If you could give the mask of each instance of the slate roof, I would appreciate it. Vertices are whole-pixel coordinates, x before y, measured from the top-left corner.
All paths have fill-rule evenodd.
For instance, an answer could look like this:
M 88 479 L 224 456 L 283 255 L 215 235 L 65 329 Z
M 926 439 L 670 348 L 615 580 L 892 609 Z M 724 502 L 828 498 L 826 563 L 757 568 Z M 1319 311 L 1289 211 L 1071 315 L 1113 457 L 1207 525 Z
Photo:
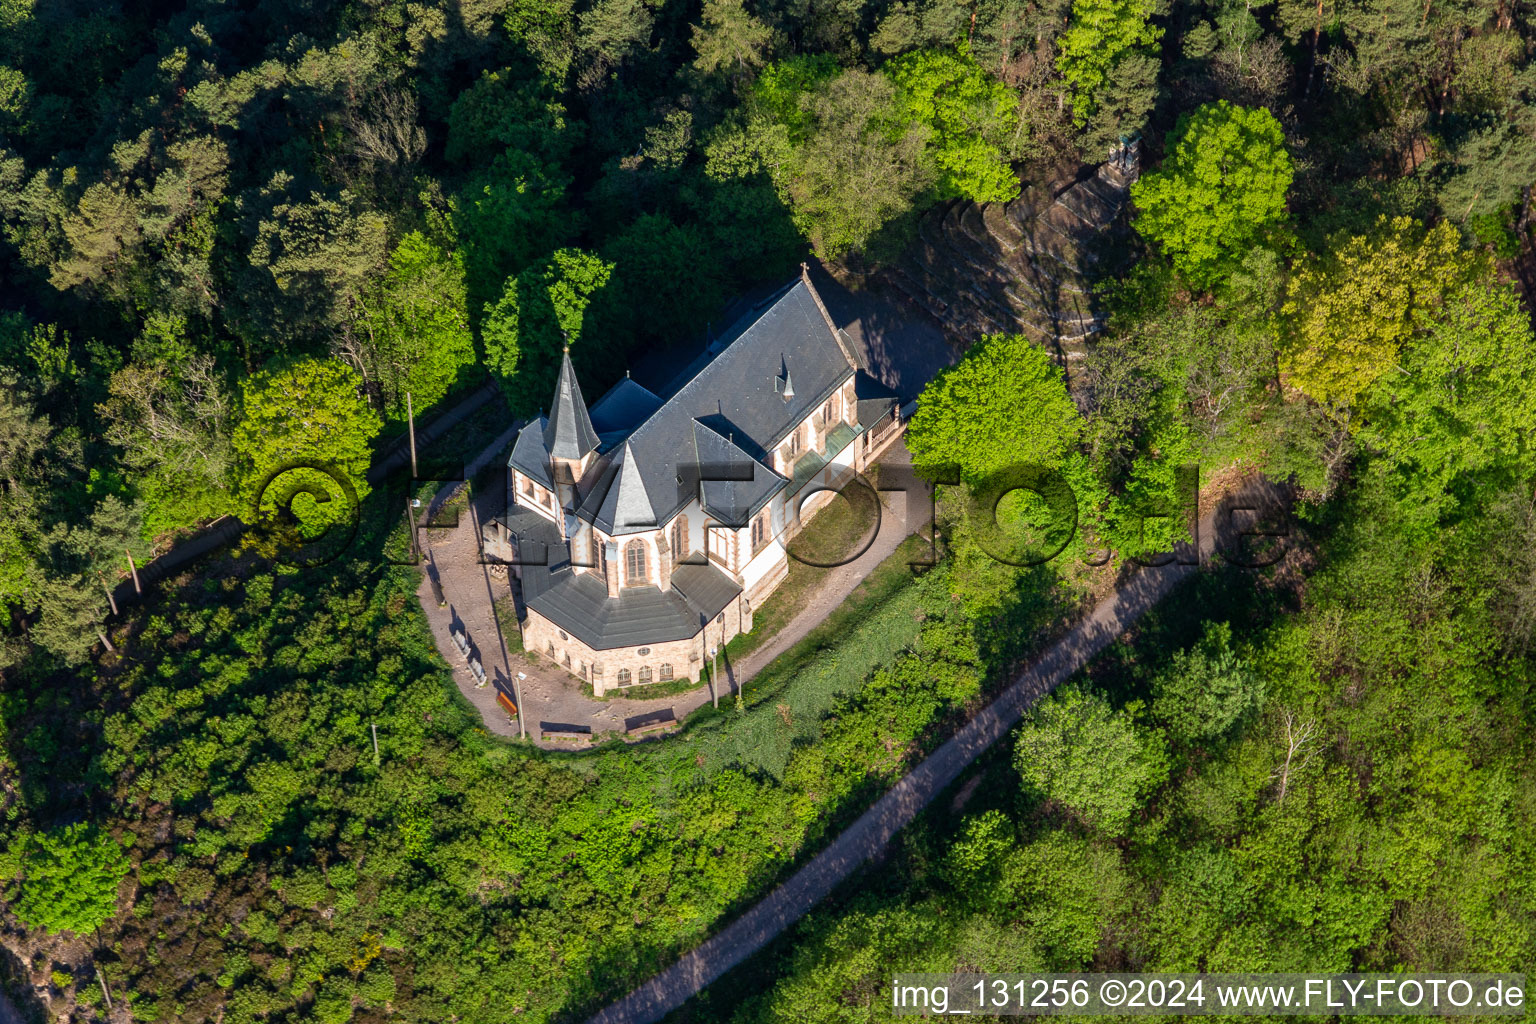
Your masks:
M 518 435 L 508 460 L 509 465 L 530 477 L 548 489 L 555 489 L 551 473 L 550 455 L 545 439 L 549 419 L 542 415 L 522 429 Z
M 735 581 L 712 565 L 680 564 L 673 569 L 672 590 L 663 591 L 653 586 L 623 588 L 617 598 L 609 597 L 605 581 L 595 573 L 577 572 L 568 564 L 568 553 L 555 526 L 532 511 L 516 511 L 498 518 L 517 538 L 524 603 L 594 650 L 605 650 L 691 638 L 742 591 Z M 546 559 L 553 564 L 534 564 Z
M 820 310 L 815 297 L 803 280 L 796 280 L 769 304 L 748 314 L 722 339 L 724 348 L 628 435 L 611 468 L 618 481 L 605 491 L 596 487 L 579 512 L 609 535 L 653 528 L 669 519 L 693 498 L 698 465 L 713 452 L 752 470 L 750 484 L 719 500 L 732 507 L 762 507 L 780 478 L 767 469 L 768 453 L 855 372 Z M 644 491 L 651 515 L 643 525 L 636 518 L 642 511 L 637 496 Z M 785 375 L 793 379 L 793 396 L 787 401 L 781 390 Z M 709 428 L 705 431 L 695 430 L 696 421 Z M 727 440 L 723 447 L 708 435 Z
M 857 422 L 863 427 L 869 427 L 888 414 L 899 401 L 898 393 L 876 378 L 861 370 L 855 376 L 855 391 Z
M 554 458 L 578 461 L 598 447 L 599 438 L 590 418 L 567 350 L 564 354 L 556 386 L 555 398 L 543 431 L 543 437 L 547 451 Z
M 610 447 L 662 406 L 662 399 L 643 386 L 626 376 L 611 388 L 591 409 L 591 422 L 602 440 L 605 449 Z M 611 439 L 609 435 L 618 435 Z

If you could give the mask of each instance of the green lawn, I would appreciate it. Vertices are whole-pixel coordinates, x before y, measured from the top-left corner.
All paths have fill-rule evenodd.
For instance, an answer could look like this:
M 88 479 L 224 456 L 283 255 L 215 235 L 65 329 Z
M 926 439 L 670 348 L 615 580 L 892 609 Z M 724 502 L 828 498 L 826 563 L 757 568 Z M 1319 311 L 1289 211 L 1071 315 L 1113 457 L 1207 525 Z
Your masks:
M 754 630 L 731 639 L 724 649 L 727 655 L 738 660 L 761 646 L 783 629 L 804 606 L 805 602 L 832 570 L 826 565 L 844 558 L 864 546 L 878 526 L 875 510 L 878 499 L 875 492 L 856 486 L 813 515 L 803 530 L 786 544 L 791 556 L 787 577 L 753 613 Z

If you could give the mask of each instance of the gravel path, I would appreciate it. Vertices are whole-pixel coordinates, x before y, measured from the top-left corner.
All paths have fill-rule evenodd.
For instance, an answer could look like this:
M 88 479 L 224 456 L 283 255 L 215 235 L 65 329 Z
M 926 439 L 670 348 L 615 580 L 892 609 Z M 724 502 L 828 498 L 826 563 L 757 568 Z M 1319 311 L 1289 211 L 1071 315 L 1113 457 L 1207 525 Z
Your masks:
M 875 855 L 939 793 L 955 781 L 980 754 L 1003 737 L 1035 702 L 1070 677 L 1197 569 L 1194 565 L 1175 564 L 1140 571 L 1131 576 L 1025 670 L 1014 682 L 951 738 L 920 763 L 820 853 L 760 902 L 669 968 L 591 1018 L 590 1024 L 652 1024 L 687 1001 L 690 997 L 769 943 Z M 1274 500 L 1273 490 L 1257 480 L 1204 516 L 1198 528 L 1202 560 L 1213 551 L 1217 523 L 1228 521 L 1221 509 L 1246 506 L 1262 499 Z

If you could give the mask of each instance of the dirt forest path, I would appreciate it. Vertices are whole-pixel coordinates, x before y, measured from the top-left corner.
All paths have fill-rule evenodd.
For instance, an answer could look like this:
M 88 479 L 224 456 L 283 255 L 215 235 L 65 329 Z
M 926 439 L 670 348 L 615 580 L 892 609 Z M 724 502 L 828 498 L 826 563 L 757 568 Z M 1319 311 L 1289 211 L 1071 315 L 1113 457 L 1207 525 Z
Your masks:
M 652 1024 L 687 1001 L 690 997 L 757 952 L 793 924 L 876 854 L 982 753 L 1007 734 L 1031 706 L 1068 679 L 1199 568 L 1177 561 L 1165 566 L 1137 571 L 1015 678 L 1006 689 L 951 738 L 921 762 L 820 853 L 748 911 L 658 975 L 592 1017 L 589 1024 Z M 1244 524 L 1237 510 L 1276 506 L 1281 498 L 1268 482 L 1256 478 L 1223 500 L 1199 521 L 1197 544 L 1202 564 Z

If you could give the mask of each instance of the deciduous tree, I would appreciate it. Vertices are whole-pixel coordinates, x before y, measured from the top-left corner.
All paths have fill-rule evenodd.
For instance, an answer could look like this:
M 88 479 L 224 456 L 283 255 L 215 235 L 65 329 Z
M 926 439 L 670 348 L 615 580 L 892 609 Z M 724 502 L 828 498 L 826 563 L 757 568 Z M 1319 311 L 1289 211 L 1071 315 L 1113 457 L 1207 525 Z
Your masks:
M 386 416 L 397 421 L 406 416 L 406 392 L 410 392 L 416 412 L 427 410 L 447 394 L 476 361 L 467 310 L 467 297 L 462 259 L 445 252 L 419 231 L 404 236 L 391 254 L 389 270 L 361 304 L 361 317 L 341 348 L 368 382 L 378 384 Z
M 1016 734 L 1014 762 L 1028 793 L 1059 805 L 1109 837 L 1121 835 L 1128 829 L 1140 798 L 1163 780 L 1167 771 L 1164 753 L 1155 735 L 1141 731 L 1127 712 L 1114 710 L 1104 698 L 1077 687 L 1062 688 L 1039 705 Z
M 1069 24 L 1059 37 L 1056 66 L 1071 89 L 1074 121 L 1080 126 L 1085 125 L 1097 107 L 1102 91 L 1115 75 L 1119 63 L 1139 53 L 1149 55 L 1164 31 L 1149 22 L 1154 9 L 1152 0 L 1074 0 Z M 1127 126 L 1131 131 L 1140 126 Z
M 614 265 L 579 249 L 558 249 L 544 266 L 531 268 L 508 281 L 500 300 L 486 307 L 483 334 L 489 368 L 499 377 L 514 407 L 529 413 L 547 403 L 563 346 L 577 348 L 584 361 L 594 359 L 606 339 L 600 339 L 584 352 L 577 346 L 582 337 L 587 311 L 594 297 L 609 281 Z
M 1019 184 L 1008 159 L 1021 152 L 1027 139 L 1027 125 L 1020 118 L 1019 98 L 1010 88 L 985 73 L 968 55 L 926 50 L 905 55 L 887 64 L 885 70 L 897 84 L 900 113 L 930 130 L 929 151 L 940 172 L 936 186 L 941 195 L 985 202 L 1006 202 L 1019 194 Z
M 1291 384 L 1321 403 L 1343 406 L 1353 403 L 1370 384 L 1396 364 L 1400 349 L 1417 332 L 1426 329 L 1446 295 L 1470 279 L 1479 261 L 1463 249 L 1456 228 L 1445 221 L 1428 230 L 1409 218 L 1381 219 L 1372 234 L 1336 239 L 1327 255 L 1303 261 L 1293 274 L 1282 313 L 1285 330 L 1280 362 Z
M 924 390 L 907 431 L 907 443 L 917 467 L 957 464 L 965 480 L 976 482 L 999 470 L 1023 463 L 1047 467 L 1057 467 L 1082 433 L 1082 419 L 1066 389 L 1061 370 L 1047 352 L 1021 335 L 991 335 L 976 343 L 960 363 L 940 373 Z
M 1279 123 L 1267 109 L 1235 106 L 1222 99 L 1183 116 L 1169 138 L 1169 155 L 1160 168 L 1133 183 L 1131 192 L 1137 206 L 1136 229 L 1171 257 L 1178 270 L 1197 287 L 1207 289 L 1232 272 L 1249 249 L 1265 240 L 1286 218 L 1286 196 L 1294 172 Z
M 91 825 L 75 824 L 23 840 L 21 895 L 14 908 L 18 917 L 30 926 L 82 934 L 93 931 L 115 913 L 118 886 L 131 867 L 119 842 Z

